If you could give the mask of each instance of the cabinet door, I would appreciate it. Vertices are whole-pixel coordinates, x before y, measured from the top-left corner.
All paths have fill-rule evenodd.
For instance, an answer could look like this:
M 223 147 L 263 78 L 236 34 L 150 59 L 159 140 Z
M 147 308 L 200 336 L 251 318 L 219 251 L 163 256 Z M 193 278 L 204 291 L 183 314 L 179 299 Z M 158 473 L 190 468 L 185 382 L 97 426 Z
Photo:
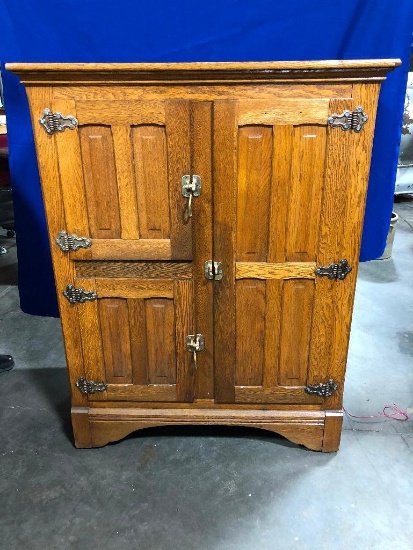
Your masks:
M 185 200 L 181 193 L 181 177 L 190 173 L 190 129 L 189 102 L 184 100 L 149 101 L 127 100 L 101 101 L 97 100 L 55 100 L 52 105 L 53 111 L 74 115 L 79 122 L 77 128 L 55 136 L 58 153 L 60 178 L 67 226 L 64 230 L 91 239 L 92 247 L 71 253 L 74 259 L 141 259 L 152 260 L 191 259 L 192 252 L 191 235 L 191 221 L 184 218 Z
M 108 265 L 104 269 L 104 277 L 92 262 L 79 262 L 78 276 L 75 280 L 75 286 L 97 293 L 98 299 L 74 306 L 78 308 L 79 327 L 81 334 L 85 378 L 106 383 L 106 391 L 89 394 L 89 400 L 161 401 L 165 402 L 192 401 L 194 393 L 194 378 L 192 357 L 185 347 L 186 337 L 191 331 L 193 324 L 193 284 L 191 280 L 190 266 L 186 264 L 143 266 Z M 141 277 L 130 277 L 132 270 L 141 271 Z M 129 276 L 123 278 L 113 274 L 122 270 Z
M 361 225 L 366 179 L 366 161 L 360 155 L 370 155 L 365 140 L 370 139 L 373 126 L 360 134 L 326 126 L 329 116 L 355 107 L 352 100 L 302 99 L 267 101 L 216 101 L 214 107 L 214 260 L 223 263 L 223 280 L 214 282 L 216 400 L 220 402 L 253 403 L 321 403 L 323 399 L 305 392 L 306 385 L 327 381 L 332 376 L 342 389 L 356 271 L 357 246 L 347 246 L 350 239 L 357 243 Z M 353 271 L 342 282 L 315 275 L 316 267 L 337 262 L 343 258 L 353 264 Z M 351 157 L 360 142 L 357 160 Z M 345 224 L 352 215 L 353 224 Z M 353 223 L 358 216 L 359 228 Z

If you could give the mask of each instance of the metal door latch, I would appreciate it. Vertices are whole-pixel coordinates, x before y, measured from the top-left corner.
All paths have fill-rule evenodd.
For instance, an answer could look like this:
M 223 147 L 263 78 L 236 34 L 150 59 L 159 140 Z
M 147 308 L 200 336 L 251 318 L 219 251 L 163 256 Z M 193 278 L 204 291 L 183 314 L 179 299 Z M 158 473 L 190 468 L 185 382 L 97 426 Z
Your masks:
M 201 179 L 199 175 L 184 175 L 181 179 L 181 186 L 182 196 L 188 199 L 187 210 L 186 210 L 188 218 L 192 217 L 192 198 L 200 196 L 202 189 L 202 184 Z
M 204 349 L 204 338 L 202 334 L 198 334 L 194 335 L 188 335 L 186 338 L 186 350 L 193 354 L 193 360 L 194 370 L 198 369 L 197 368 L 197 353 Z
M 210 260 L 205 262 L 204 267 L 204 273 L 206 278 L 210 280 L 215 280 L 219 281 L 222 280 L 223 276 L 223 268 L 221 262 L 214 262 Z

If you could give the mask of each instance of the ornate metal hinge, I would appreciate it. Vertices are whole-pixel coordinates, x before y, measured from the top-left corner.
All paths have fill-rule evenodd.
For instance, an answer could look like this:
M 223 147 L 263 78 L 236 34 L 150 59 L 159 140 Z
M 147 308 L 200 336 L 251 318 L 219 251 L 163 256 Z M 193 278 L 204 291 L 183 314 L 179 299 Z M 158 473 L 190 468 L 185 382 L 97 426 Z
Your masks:
M 86 394 L 90 394 L 98 392 L 103 392 L 107 390 L 107 385 L 102 382 L 95 382 L 91 380 L 87 380 L 82 377 L 77 380 L 75 385 L 81 393 Z
M 332 378 L 326 383 L 321 383 L 314 385 L 309 385 L 305 388 L 305 392 L 309 394 L 313 394 L 322 397 L 330 397 L 338 388 L 338 386 Z
M 51 135 L 55 132 L 62 132 L 67 128 L 72 129 L 76 128 L 78 124 L 78 120 L 71 115 L 65 116 L 60 113 L 52 113 L 50 109 L 46 108 L 43 112 L 39 122 L 43 127 L 48 134 Z
M 75 234 L 69 234 L 62 230 L 56 239 L 57 244 L 63 252 L 76 251 L 81 248 L 86 248 L 91 247 L 92 243 L 91 240 L 85 237 L 79 237 Z
M 334 264 L 330 264 L 329 266 L 321 266 L 315 269 L 315 274 L 318 276 L 327 276 L 329 279 L 344 280 L 348 274 L 352 271 L 352 267 L 348 263 L 346 259 L 341 259 L 338 263 Z
M 92 301 L 97 299 L 97 294 L 92 291 L 86 291 L 82 288 L 77 288 L 70 284 L 69 284 L 63 292 L 63 294 L 68 301 L 72 304 L 79 303 L 83 303 L 86 301 Z
M 350 111 L 346 110 L 339 114 L 335 114 L 331 115 L 328 119 L 328 124 L 333 127 L 339 127 L 343 130 L 352 130 L 359 133 L 368 119 L 368 115 L 364 112 L 362 107 L 358 106 L 354 111 Z
M 222 280 L 223 276 L 223 270 L 222 263 L 220 262 L 214 262 L 210 260 L 205 262 L 204 267 L 204 271 L 205 277 L 209 280 L 218 280 L 218 281 Z

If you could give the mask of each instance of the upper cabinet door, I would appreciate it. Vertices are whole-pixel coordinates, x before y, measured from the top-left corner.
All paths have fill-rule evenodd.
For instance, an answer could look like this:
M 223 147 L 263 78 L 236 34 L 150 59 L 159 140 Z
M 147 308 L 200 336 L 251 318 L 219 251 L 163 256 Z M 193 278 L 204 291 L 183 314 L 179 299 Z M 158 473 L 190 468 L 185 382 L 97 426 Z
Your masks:
M 306 385 L 326 382 L 332 376 L 342 386 L 357 258 L 346 242 L 357 237 L 348 234 L 345 220 L 362 214 L 368 159 L 363 160 L 361 148 L 357 160 L 350 158 L 355 145 L 371 137 L 372 128 L 361 134 L 327 126 L 328 116 L 355 108 L 353 100 L 307 99 L 301 98 L 272 101 L 216 101 L 214 110 L 214 260 L 223 263 L 223 279 L 215 282 L 215 330 L 216 400 L 220 402 L 253 403 L 322 403 L 322 398 L 306 393 Z M 344 281 L 315 276 L 316 268 L 338 262 L 344 258 L 353 264 L 353 270 Z M 356 206 L 352 196 L 358 192 L 360 205 Z M 356 210 L 353 214 L 348 210 L 351 203 Z M 362 178 L 357 182 L 358 168 Z M 339 349 L 334 357 L 334 345 Z
M 58 152 L 59 171 L 67 226 L 61 230 L 91 239 L 93 245 L 87 249 L 80 249 L 73 253 L 73 259 L 145 259 L 149 260 L 188 259 L 192 258 L 191 221 L 185 215 L 186 199 L 181 195 L 181 177 L 190 174 L 190 127 L 189 102 L 184 100 L 120 100 L 116 101 L 82 100 L 56 100 L 51 107 L 53 111 L 75 116 L 79 124 L 75 129 L 54 135 Z

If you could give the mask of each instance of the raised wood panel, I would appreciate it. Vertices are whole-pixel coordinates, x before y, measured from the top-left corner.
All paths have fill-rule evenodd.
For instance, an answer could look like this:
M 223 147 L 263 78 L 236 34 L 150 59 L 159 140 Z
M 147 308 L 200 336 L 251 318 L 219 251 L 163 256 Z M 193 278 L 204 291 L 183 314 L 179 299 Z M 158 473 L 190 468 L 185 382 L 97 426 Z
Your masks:
M 128 311 L 130 327 L 131 352 L 132 364 L 132 381 L 134 385 L 148 385 L 148 360 L 147 341 L 146 337 L 147 331 L 146 324 L 145 299 L 128 299 Z
M 298 101 L 295 99 L 278 99 L 275 105 L 267 100 L 263 101 L 256 100 L 240 102 L 240 106 L 238 112 L 238 125 L 256 124 L 267 125 L 277 125 L 320 124 L 325 125 L 328 116 L 329 102 L 329 98 L 322 99 L 318 98 L 316 99 L 302 99 Z
M 126 299 L 98 299 L 99 318 L 106 376 L 107 383 L 132 383 L 131 341 L 130 337 L 129 316 L 128 305 Z
M 319 224 L 324 173 L 326 140 L 326 127 L 305 125 L 294 128 L 289 201 L 289 210 L 287 222 L 286 245 L 286 261 L 315 261 L 318 244 Z
M 305 278 L 314 279 L 315 277 L 316 262 L 298 262 L 278 263 L 276 264 L 264 262 L 236 262 L 236 279 L 240 279 L 251 278 L 269 280 L 276 279 Z
M 118 187 L 121 227 L 121 235 L 122 239 L 139 239 L 139 224 L 136 189 L 134 174 L 133 153 L 131 138 L 131 130 L 129 125 L 112 125 L 111 129 L 113 138 L 116 168 Z
M 104 238 L 108 239 L 121 237 L 121 232 L 118 191 L 112 133 L 110 127 L 100 126 L 87 126 L 79 128 L 84 180 L 90 231 L 90 238 Z
M 170 237 L 169 185 L 167 172 L 168 168 L 166 145 L 166 134 L 164 126 L 145 125 L 132 128 L 133 157 L 134 163 L 136 188 L 139 216 L 139 227 L 140 237 L 144 239 L 166 239 Z
M 286 280 L 283 285 L 282 314 L 281 326 L 280 359 L 278 378 L 278 383 L 283 386 L 304 386 L 306 382 L 309 357 L 309 349 L 311 333 L 312 314 L 314 299 L 314 284 L 312 281 L 300 280 Z
M 287 217 L 289 205 L 289 195 L 291 184 L 291 161 L 293 145 L 294 131 L 293 126 L 273 126 L 273 142 L 272 191 L 270 199 L 271 205 L 268 252 L 267 262 L 286 262 L 286 247 Z
M 155 298 L 145 300 L 146 332 L 148 367 L 148 380 L 149 384 L 176 384 L 176 379 L 175 318 L 174 305 L 172 300 Z
M 241 261 L 263 261 L 267 260 L 268 234 L 270 211 L 271 180 L 272 160 L 272 128 L 254 125 L 240 128 L 238 132 L 238 167 L 236 241 L 236 260 Z
M 81 125 L 88 124 L 122 125 L 157 124 L 161 125 L 165 123 L 165 113 L 164 102 L 160 101 L 135 101 L 131 98 L 127 99 L 120 99 L 116 101 L 98 101 L 100 100 L 86 101 L 79 100 L 76 102 L 77 110 L 77 117 Z
M 283 280 L 276 280 L 270 279 L 266 281 L 266 301 L 265 324 L 265 346 L 264 351 L 265 355 L 262 385 L 265 388 L 273 388 L 277 386 L 278 382 L 278 375 L 280 356 L 280 338 L 282 314 L 282 302 Z
M 239 386 L 253 386 L 262 385 L 263 378 L 264 358 L 265 328 L 266 294 L 266 285 L 265 281 L 249 280 L 237 281 L 236 286 L 236 366 L 235 383 Z
M 90 277 L 94 278 L 99 277 L 107 278 L 111 277 L 124 278 L 167 279 L 191 279 L 193 274 L 192 263 L 152 261 L 151 262 L 141 261 L 130 262 L 126 261 L 75 261 L 76 275 L 79 277 Z

